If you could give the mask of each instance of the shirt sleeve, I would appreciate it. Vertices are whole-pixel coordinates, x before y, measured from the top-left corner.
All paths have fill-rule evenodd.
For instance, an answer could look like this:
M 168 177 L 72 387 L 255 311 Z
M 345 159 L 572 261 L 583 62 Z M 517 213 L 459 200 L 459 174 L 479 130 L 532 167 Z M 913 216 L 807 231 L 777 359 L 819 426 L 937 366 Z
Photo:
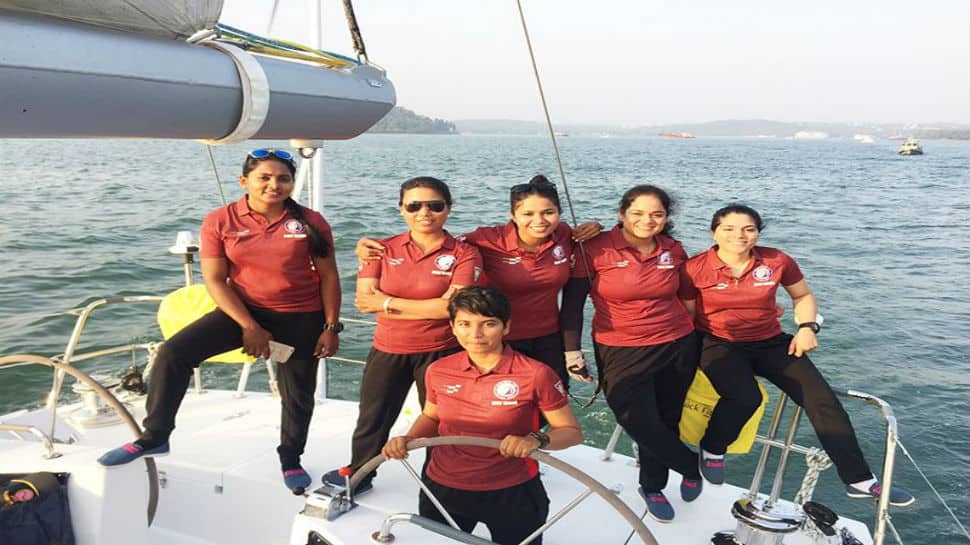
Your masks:
M 437 391 L 435 385 L 434 361 L 426 368 L 425 375 L 426 401 L 438 405 L 438 400 Z
M 781 279 L 781 284 L 784 286 L 789 286 L 798 282 L 804 279 L 804 275 L 795 261 L 791 257 L 784 253 L 780 253 L 782 259 L 783 269 Z
M 461 286 L 474 286 L 479 284 L 482 275 L 483 265 L 483 261 L 480 252 L 476 247 L 466 243 L 460 243 L 461 247 L 460 255 L 454 269 L 451 284 Z
M 199 252 L 200 258 L 226 258 L 225 246 L 218 221 L 214 214 L 210 213 L 205 218 L 200 229 L 200 250 Z
M 568 399 L 566 395 L 566 391 L 561 379 L 549 368 L 544 365 L 537 371 L 535 390 L 536 400 L 539 410 L 546 411 L 550 411 L 558 409 L 568 404 Z
M 682 264 L 679 271 L 679 279 L 678 298 L 685 300 L 696 300 L 699 294 L 690 273 L 691 269 L 691 262 L 689 261 Z

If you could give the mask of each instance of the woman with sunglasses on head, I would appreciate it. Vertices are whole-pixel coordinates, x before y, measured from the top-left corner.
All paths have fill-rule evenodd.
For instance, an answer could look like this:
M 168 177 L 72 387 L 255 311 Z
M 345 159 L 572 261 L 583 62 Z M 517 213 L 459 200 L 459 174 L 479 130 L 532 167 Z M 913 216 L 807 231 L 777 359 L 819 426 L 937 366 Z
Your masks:
M 144 456 L 159 456 L 169 453 L 169 437 L 175 427 L 175 416 L 195 368 L 209 357 L 241 347 L 246 354 L 269 358 L 271 340 L 293 346 L 292 356 L 277 368 L 282 405 L 280 445 L 277 449 L 286 486 L 298 494 L 313 482 L 300 463 L 314 406 L 314 392 L 318 358 L 334 355 L 339 345 L 341 294 L 330 225 L 320 214 L 296 203 L 292 198 L 296 165 L 290 153 L 282 150 L 255 150 L 246 157 L 239 181 L 246 194 L 237 201 L 206 215 L 200 233 L 202 274 L 207 290 L 218 308 L 190 324 L 163 343 L 156 356 L 150 379 L 143 435 L 134 442 L 110 451 L 98 459 L 103 466 L 117 466 Z
M 412 383 L 416 383 L 421 406 L 425 401 L 425 370 L 431 362 L 458 351 L 459 346 L 448 324 L 448 298 L 459 288 L 476 284 L 482 271 L 481 256 L 476 248 L 455 238 L 443 228 L 453 204 L 450 189 L 442 180 L 426 176 L 409 179 L 401 185 L 399 199 L 400 212 L 409 228 L 408 232 L 378 241 L 385 249 L 381 258 L 363 263 L 358 270 L 355 303 L 359 311 L 376 315 L 377 325 L 361 381 L 358 419 L 353 436 L 350 470 L 355 471 L 380 452 L 403 405 Z M 337 469 L 324 474 L 324 483 L 334 486 L 345 486 L 345 480 Z M 371 474 L 358 484 L 356 493 L 368 491 L 375 474 Z
M 817 302 L 799 267 L 791 257 L 777 249 L 756 245 L 764 225 L 758 212 L 746 205 L 734 204 L 718 210 L 712 218 L 711 230 L 715 246 L 691 258 L 683 270 L 681 296 L 702 335 L 700 365 L 721 397 L 714 409 L 702 441 L 701 468 L 704 478 L 712 484 L 721 485 L 725 478 L 725 451 L 763 400 L 754 375 L 765 377 L 804 409 L 823 447 L 833 462 L 850 498 L 877 498 L 882 491 L 865 460 L 848 416 L 835 394 L 806 354 L 818 346 Z M 775 296 L 780 285 L 792 299 L 798 330 L 794 336 L 783 332 L 775 308 Z M 890 491 L 890 503 L 899 507 L 916 501 L 907 491 L 893 487 Z
M 591 381 L 581 352 L 565 354 L 559 322 L 559 293 L 570 277 L 571 264 L 575 261 L 574 240 L 585 241 L 602 231 L 602 226 L 594 222 L 584 223 L 574 230 L 560 220 L 562 210 L 557 189 L 544 175 L 536 175 L 527 183 L 513 186 L 510 191 L 510 220 L 506 225 L 482 227 L 458 238 L 478 247 L 482 255 L 485 273 L 480 284 L 496 287 L 510 299 L 512 308 L 511 330 L 505 339 L 514 349 L 551 367 L 567 386 L 570 376 L 585 383 Z M 361 239 L 355 252 L 362 262 L 380 258 L 384 246 L 371 239 Z M 567 358 L 571 365 L 567 372 Z
M 617 421 L 636 442 L 640 456 L 639 490 L 652 517 L 659 522 L 671 522 L 675 511 L 663 493 L 670 468 L 684 476 L 679 490 L 684 501 L 693 501 L 701 493 L 703 481 L 699 472 L 697 455 L 679 440 L 678 426 L 685 396 L 695 372 L 697 352 L 692 321 L 678 297 L 679 271 L 688 258 L 680 243 L 671 237 L 672 200 L 664 190 L 651 185 L 638 185 L 627 191 L 620 200 L 617 226 L 585 244 L 586 264 L 576 262 L 572 278 L 564 290 L 562 308 L 563 332 L 567 350 L 579 350 L 585 300 L 588 293 L 594 302 L 592 334 L 600 383 Z

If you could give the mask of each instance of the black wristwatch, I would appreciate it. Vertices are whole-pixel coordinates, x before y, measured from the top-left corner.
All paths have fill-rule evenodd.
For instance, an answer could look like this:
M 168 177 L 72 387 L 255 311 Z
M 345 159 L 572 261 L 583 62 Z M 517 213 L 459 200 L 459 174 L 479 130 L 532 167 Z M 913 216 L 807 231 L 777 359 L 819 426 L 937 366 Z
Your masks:
M 535 431 L 528 434 L 529 436 L 534 438 L 539 441 L 538 449 L 543 449 L 549 445 L 551 441 L 550 437 L 546 433 Z
M 803 328 L 807 328 L 811 329 L 814 333 L 818 334 L 821 328 L 819 323 L 813 321 L 811 322 L 800 323 L 798 326 L 799 329 Z
M 344 324 L 338 320 L 337 322 L 325 324 L 324 328 L 322 328 L 326 331 L 333 331 L 336 333 L 341 333 L 344 329 Z

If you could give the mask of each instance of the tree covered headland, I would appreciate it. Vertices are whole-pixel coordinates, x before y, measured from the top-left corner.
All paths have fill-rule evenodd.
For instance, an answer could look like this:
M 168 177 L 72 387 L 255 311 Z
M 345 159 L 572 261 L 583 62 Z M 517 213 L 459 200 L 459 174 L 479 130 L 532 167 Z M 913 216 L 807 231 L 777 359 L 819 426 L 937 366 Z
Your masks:
M 390 112 L 368 131 L 372 133 L 405 133 L 428 134 L 458 134 L 455 124 L 445 120 L 427 117 L 401 107 L 394 107 Z

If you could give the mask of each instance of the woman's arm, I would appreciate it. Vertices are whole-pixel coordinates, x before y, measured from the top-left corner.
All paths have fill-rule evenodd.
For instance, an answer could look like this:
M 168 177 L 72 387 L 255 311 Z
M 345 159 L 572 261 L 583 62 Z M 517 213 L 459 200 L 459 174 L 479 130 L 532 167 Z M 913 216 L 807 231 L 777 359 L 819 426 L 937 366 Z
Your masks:
M 546 450 L 560 450 L 582 443 L 582 433 L 575 415 L 568 404 L 558 409 L 541 412 L 551 427 L 547 434 L 550 442 L 541 449 Z M 508 435 L 502 440 L 499 451 L 503 456 L 518 457 L 526 457 L 540 447 L 540 441 L 531 435 L 521 436 Z
M 321 301 L 326 324 L 338 323 L 342 297 L 339 275 L 333 250 L 328 257 L 313 256 L 313 264 L 320 278 Z M 335 330 L 325 329 L 318 338 L 314 351 L 316 357 L 327 357 L 336 353 L 339 348 L 339 335 Z
M 818 310 L 816 299 L 805 279 L 784 287 L 793 301 L 793 307 L 795 318 L 798 324 L 815 321 Z M 790 344 L 788 353 L 798 357 L 817 348 L 818 342 L 815 332 L 806 327 L 798 329 Z
M 363 263 L 363 262 L 380 260 L 383 257 L 384 247 L 377 239 L 365 238 L 359 239 L 355 247 L 355 254 L 359 261 Z
M 400 459 L 408 458 L 408 452 L 406 448 L 407 443 L 415 439 L 427 437 L 434 437 L 438 435 L 438 427 L 439 421 L 437 405 L 427 400 L 424 409 L 422 413 L 409 430 L 406 435 L 393 437 L 386 443 L 382 450 L 382 454 L 387 458 Z
M 695 319 L 696 311 L 696 299 L 681 299 L 681 302 L 686 310 L 692 321 Z
M 583 321 L 583 315 L 585 303 L 590 290 L 590 283 L 588 279 L 575 277 L 569 279 L 563 289 L 562 302 L 560 312 L 560 324 L 566 352 L 580 350 Z
M 390 318 L 404 320 L 445 319 L 449 317 L 447 308 L 449 299 L 453 293 L 463 286 L 453 285 L 439 298 L 417 300 L 389 296 L 378 289 L 378 280 L 373 278 L 358 278 L 355 301 L 356 307 L 362 312 L 374 314 L 382 313 Z
M 254 356 L 269 357 L 269 342 L 272 338 L 271 334 L 257 323 L 235 291 L 227 284 L 228 274 L 228 260 L 221 258 L 201 258 L 201 269 L 204 283 L 208 292 L 219 308 L 238 324 L 242 328 L 243 344 L 243 353 Z

